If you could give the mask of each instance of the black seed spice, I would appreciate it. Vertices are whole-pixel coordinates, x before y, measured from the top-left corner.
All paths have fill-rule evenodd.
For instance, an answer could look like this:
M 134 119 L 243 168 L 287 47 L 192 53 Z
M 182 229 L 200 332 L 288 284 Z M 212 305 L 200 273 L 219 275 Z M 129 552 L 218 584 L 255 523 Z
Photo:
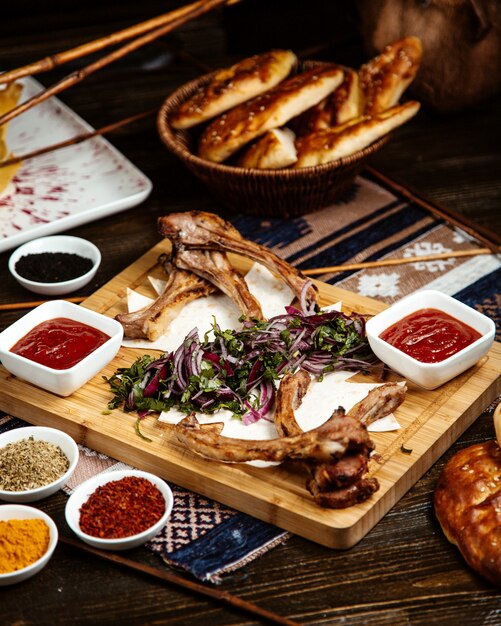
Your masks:
M 21 257 L 15 265 L 15 269 L 20 276 L 32 281 L 44 283 L 56 283 L 74 279 L 79 277 L 86 273 L 93 267 L 93 263 L 91 259 L 73 253 L 55 252 L 45 252 L 36 254 L 29 254 Z

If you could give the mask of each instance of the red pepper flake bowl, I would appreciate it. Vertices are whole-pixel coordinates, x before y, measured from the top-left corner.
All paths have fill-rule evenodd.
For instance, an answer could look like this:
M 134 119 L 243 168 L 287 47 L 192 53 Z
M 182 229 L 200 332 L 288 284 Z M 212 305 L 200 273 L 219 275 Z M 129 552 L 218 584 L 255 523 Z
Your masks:
M 123 326 L 112 318 L 63 300 L 53 300 L 36 307 L 0 333 L 0 360 L 5 369 L 16 376 L 32 384 L 63 397 L 69 396 L 99 373 L 118 354 L 123 336 Z M 81 335 L 67 328 L 60 328 L 49 337 L 40 335 L 40 325 L 51 321 L 55 324 L 57 320 L 73 321 L 77 330 L 79 325 L 82 330 Z M 31 343 L 31 352 L 14 352 L 21 341 L 27 342 L 27 334 L 37 330 L 37 335 Z M 95 335 L 99 333 L 104 343 L 91 345 L 88 326 L 92 329 Z M 62 362 L 56 364 L 48 360 L 49 356 L 53 358 L 59 354 Z M 74 359 L 65 363 L 65 359 L 70 357 Z M 108 338 L 102 337 L 103 332 Z
M 173 494 L 168 485 L 160 478 L 150 473 L 137 470 L 116 470 L 100 474 L 86 481 L 75 490 L 68 500 L 65 510 L 66 520 L 71 530 L 85 543 L 100 549 L 122 551 L 139 547 L 157 535 L 167 522 L 173 507 Z
M 487 354 L 493 343 L 495 335 L 495 324 L 491 319 L 453 297 L 435 290 L 420 290 L 402 299 L 369 320 L 366 325 L 367 338 L 373 351 L 382 362 L 407 379 L 428 390 L 433 390 L 469 369 Z M 414 352 L 415 356 L 411 356 L 403 351 L 406 347 L 396 347 L 381 337 L 388 329 L 408 317 L 422 311 L 432 310 L 430 321 L 422 321 L 421 328 L 415 323 L 407 327 L 400 336 L 409 345 L 409 351 Z M 452 327 L 443 324 L 443 320 L 437 317 L 438 324 L 432 328 L 434 310 L 453 318 Z M 469 327 L 471 342 L 466 346 L 462 341 L 462 325 Z M 422 349 L 422 360 L 418 360 L 418 347 Z M 469 328 L 463 328 L 466 334 Z

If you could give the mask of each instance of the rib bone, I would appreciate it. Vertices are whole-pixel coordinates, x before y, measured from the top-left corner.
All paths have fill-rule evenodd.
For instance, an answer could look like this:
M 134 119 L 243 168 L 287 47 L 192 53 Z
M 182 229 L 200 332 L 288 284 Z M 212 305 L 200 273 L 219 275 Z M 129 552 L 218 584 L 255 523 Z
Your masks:
M 143 338 L 154 341 L 164 333 L 169 323 L 174 319 L 185 304 L 200 297 L 206 296 L 215 291 L 215 286 L 195 274 L 176 267 L 162 254 L 159 260 L 163 265 L 168 277 L 166 285 L 161 295 L 151 304 L 135 312 L 116 315 L 115 319 L 122 324 L 125 336 L 131 338 Z
M 212 250 L 195 250 L 177 249 L 174 261 L 178 268 L 190 271 L 207 280 L 221 290 L 231 299 L 247 318 L 263 320 L 264 318 L 260 304 L 250 292 L 244 279 L 230 264 L 225 253 Z
M 349 449 L 357 450 L 372 446 L 365 426 L 358 420 L 344 415 L 344 411 L 340 408 L 320 427 L 294 436 L 263 440 L 249 440 L 226 437 L 204 428 L 192 413 L 174 427 L 174 432 L 178 439 L 193 451 L 210 459 L 227 462 L 245 462 L 253 460 L 262 460 L 272 462 L 292 461 L 296 460 L 326 462 L 340 457 Z
M 228 222 L 214 214 L 197 211 L 170 214 L 159 218 L 158 225 L 160 234 L 170 240 L 175 251 L 184 249 L 217 250 L 223 252 L 233 252 L 247 257 L 264 265 L 272 272 L 281 276 L 299 298 L 303 294 L 307 305 L 313 307 L 317 298 L 317 290 L 301 272 L 263 246 L 243 238 L 241 234 Z

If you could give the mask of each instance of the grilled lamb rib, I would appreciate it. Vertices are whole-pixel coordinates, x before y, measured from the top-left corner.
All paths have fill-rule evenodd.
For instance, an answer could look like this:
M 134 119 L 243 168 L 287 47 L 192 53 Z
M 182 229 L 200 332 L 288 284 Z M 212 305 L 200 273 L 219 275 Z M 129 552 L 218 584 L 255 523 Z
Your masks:
M 125 314 L 119 314 L 115 317 L 123 326 L 125 336 L 131 338 L 142 338 L 154 341 L 164 333 L 168 325 L 188 302 L 210 294 L 217 289 L 212 284 L 193 273 L 175 267 L 166 255 L 160 255 L 159 261 L 163 266 L 168 278 L 164 290 L 152 304 L 137 311 Z
M 260 304 L 250 292 L 244 279 L 230 264 L 225 253 L 214 250 L 199 250 L 177 249 L 175 253 L 174 262 L 177 268 L 193 272 L 214 285 L 227 295 L 236 305 L 247 318 L 263 320 L 264 318 Z
M 373 449 L 373 444 L 369 441 L 368 445 L 353 450 L 348 448 L 345 454 L 340 458 L 325 462 L 308 461 L 302 464 L 311 476 L 306 485 L 318 505 L 328 508 L 343 508 L 361 502 L 372 495 L 379 487 L 376 478 L 363 478 L 368 469 L 369 456 Z M 302 431 L 294 416 L 294 410 L 300 403 L 308 387 L 310 380 L 309 374 L 300 370 L 294 374 L 288 374 L 283 377 L 277 394 L 274 421 L 280 435 L 299 435 Z M 369 424 L 393 412 L 404 400 L 407 387 L 394 383 L 387 383 L 371 390 L 367 396 L 351 408 L 346 415 L 364 424 Z
M 260 245 L 245 239 L 231 224 L 215 214 L 197 211 L 170 214 L 159 218 L 158 225 L 160 234 L 171 241 L 174 251 L 183 250 L 217 250 L 221 252 L 233 252 L 247 257 L 265 266 L 272 272 L 281 276 L 300 300 L 305 302 L 307 307 L 313 308 L 317 299 L 317 291 L 311 282 L 303 274 L 266 248 Z
M 192 413 L 174 426 L 174 432 L 178 439 L 194 452 L 211 459 L 226 462 L 245 462 L 253 460 L 276 462 L 303 460 L 326 462 L 342 456 L 347 449 L 360 450 L 372 446 L 365 426 L 358 419 L 345 416 L 343 409 L 337 411 L 323 424 L 317 428 L 294 436 L 263 440 L 250 440 L 231 438 L 220 435 L 213 426 L 200 425 Z

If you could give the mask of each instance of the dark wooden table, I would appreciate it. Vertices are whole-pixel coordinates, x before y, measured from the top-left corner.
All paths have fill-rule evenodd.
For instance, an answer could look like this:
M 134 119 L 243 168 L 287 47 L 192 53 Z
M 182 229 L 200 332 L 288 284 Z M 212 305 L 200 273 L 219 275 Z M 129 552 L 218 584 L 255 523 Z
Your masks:
M 494 437 L 491 414 L 485 413 L 355 548 L 345 552 L 332 551 L 296 536 L 224 580 L 223 589 L 304 624 L 489 624 L 501 624 L 500 592 L 472 572 L 442 534 L 432 510 L 432 491 L 445 462 L 458 448 Z M 0 588 L 0 624 L 244 624 L 257 623 L 246 615 L 59 544 L 49 566 L 33 579 L 14 587 Z M 501 233 L 501 135 L 500 96 L 462 113 L 446 116 L 423 110 L 418 117 L 402 128 L 370 163 L 387 175 L 417 190 L 422 195 L 456 210 L 482 226 Z M 118 62 L 63 94 L 62 99 L 95 127 L 158 105 L 172 89 L 200 73 L 201 68 L 172 51 L 180 48 L 206 66 L 219 67 L 239 57 L 239 50 L 228 49 L 224 26 L 229 17 L 217 11 L 180 29 L 172 36 Z M 225 212 L 164 147 L 157 134 L 153 117 L 117 131 L 110 140 L 150 178 L 155 186 L 150 197 L 140 206 L 74 229 L 71 233 L 94 241 L 103 252 L 103 262 L 91 290 L 109 280 L 157 242 L 156 217 L 173 210 L 201 209 Z M 0 67 L 8 69 L 166 11 L 177 3 L 146 0 L 140 3 L 125 1 L 113 7 L 92 0 L 85 2 L 23 3 L 3 25 L 0 47 Z M 33 295 L 20 288 L 7 272 L 8 251 L 0 255 L 0 303 L 33 300 Z M 68 533 L 63 514 L 66 496 L 58 494 L 38 505 L 54 517 L 63 535 Z M 357 39 L 337 45 L 337 53 L 364 57 Z M 158 558 L 144 548 L 130 554 L 137 561 L 163 567 Z M 1 312 L 0 330 L 16 320 L 23 311 Z M 48 85 L 69 71 L 64 67 L 40 78 Z M 78 60 L 71 69 L 85 64 Z

